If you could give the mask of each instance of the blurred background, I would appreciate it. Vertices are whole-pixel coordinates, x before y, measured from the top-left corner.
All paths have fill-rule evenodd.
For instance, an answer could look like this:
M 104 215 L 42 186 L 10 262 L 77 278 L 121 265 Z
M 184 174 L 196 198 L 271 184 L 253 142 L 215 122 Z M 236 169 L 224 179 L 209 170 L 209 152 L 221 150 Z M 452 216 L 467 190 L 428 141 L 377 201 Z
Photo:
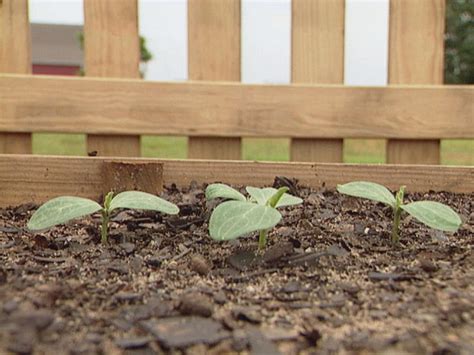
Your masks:
M 243 83 L 267 83 L 282 84 L 290 82 L 291 18 L 291 0 L 242 0 L 241 26 L 242 30 L 241 56 L 241 75 Z M 82 49 L 83 0 L 29 0 L 29 13 L 31 25 L 33 73 L 51 75 L 82 75 L 83 53 Z M 139 29 L 141 37 L 141 70 L 144 80 L 175 81 L 187 81 L 187 0 L 139 0 Z M 345 85 L 382 86 L 387 85 L 389 0 L 346 0 L 345 17 Z M 474 0 L 447 0 L 445 46 L 445 84 L 474 84 Z M 33 153 L 40 154 L 87 155 L 85 135 L 57 134 L 33 134 Z M 256 160 L 289 161 L 289 140 L 284 138 L 278 139 L 265 139 L 243 138 L 243 159 Z M 344 162 L 384 163 L 386 140 L 346 139 L 344 143 Z M 183 137 L 166 137 L 144 136 L 142 140 L 142 155 L 147 157 L 186 158 L 187 139 Z M 441 164 L 454 165 L 474 165 L 474 140 L 442 140 Z

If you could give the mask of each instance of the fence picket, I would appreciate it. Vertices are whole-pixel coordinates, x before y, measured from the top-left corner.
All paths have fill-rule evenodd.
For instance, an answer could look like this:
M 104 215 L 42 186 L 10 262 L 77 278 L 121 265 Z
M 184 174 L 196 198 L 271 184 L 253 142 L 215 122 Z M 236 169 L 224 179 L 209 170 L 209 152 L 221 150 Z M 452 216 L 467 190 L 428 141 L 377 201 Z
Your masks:
M 4 0 L 0 2 L 0 73 L 31 74 L 31 42 L 28 11 L 28 0 Z M 14 132 L 12 133 L 0 133 L 0 153 L 13 154 L 30 154 L 32 151 L 32 142 L 30 133 L 24 133 Z
M 443 84 L 445 0 L 419 0 L 415 1 L 403 0 L 391 0 L 390 7 L 389 68 L 389 84 Z M 389 139 L 387 143 L 387 162 L 395 164 L 440 164 L 440 140 L 421 140 Z
M 87 76 L 136 78 L 140 77 L 139 68 L 140 53 L 139 48 L 138 17 L 137 0 L 84 0 L 84 15 L 85 19 L 84 28 L 85 72 Z M 101 156 L 140 156 L 140 136 L 106 135 L 94 135 L 87 136 L 87 151 L 95 151 Z
M 342 84 L 344 79 L 344 0 L 292 0 L 292 83 L 298 83 Z M 343 138 L 330 139 L 296 138 L 291 140 L 291 161 L 342 162 L 343 154 Z
M 241 81 L 240 55 L 241 7 L 240 0 L 188 0 L 188 74 L 190 80 L 235 81 Z M 188 141 L 188 157 L 202 159 L 228 159 L 235 160 L 241 158 L 241 137 L 201 137 L 190 137 Z M 189 117 L 189 124 L 193 125 L 193 118 Z

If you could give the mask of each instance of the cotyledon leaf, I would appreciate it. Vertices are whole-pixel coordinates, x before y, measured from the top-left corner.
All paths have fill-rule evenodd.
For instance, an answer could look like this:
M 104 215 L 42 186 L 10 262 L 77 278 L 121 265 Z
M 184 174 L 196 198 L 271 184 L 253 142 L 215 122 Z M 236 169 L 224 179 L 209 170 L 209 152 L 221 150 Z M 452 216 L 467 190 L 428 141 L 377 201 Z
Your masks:
M 246 201 L 246 197 L 238 191 L 231 187 L 225 184 L 219 183 L 215 183 L 207 186 L 205 193 L 207 201 L 216 198 L 222 198 L 240 201 Z
M 209 226 L 210 235 L 213 239 L 220 240 L 230 240 L 251 232 L 272 228 L 280 221 L 281 215 L 277 210 L 268 206 L 259 205 L 251 202 L 235 201 L 227 201 L 216 207 L 210 219 Z
M 438 202 L 430 201 L 417 201 L 401 206 L 402 209 L 423 223 L 432 228 L 444 231 L 454 232 L 458 230 L 462 222 L 458 214 L 452 209 L 450 207 Z
M 248 186 L 246 189 L 253 201 L 257 202 L 260 205 L 266 205 L 267 201 L 279 190 L 270 187 L 264 188 L 259 188 Z M 294 205 L 300 204 L 304 201 L 300 198 L 286 193 L 280 198 L 275 208 Z
M 126 191 L 116 195 L 112 200 L 110 204 L 109 211 L 118 208 L 138 209 L 147 210 L 152 210 L 164 213 L 171 214 L 175 214 L 179 213 L 179 208 L 174 204 L 154 195 L 147 193 L 139 191 Z
M 341 185 L 336 186 L 338 192 L 352 196 L 364 198 L 384 203 L 390 206 L 395 207 L 396 201 L 394 195 L 384 186 L 376 183 L 363 181 L 354 181 L 356 182 L 351 182 Z
M 60 224 L 64 223 L 72 219 L 78 218 L 101 210 L 102 208 L 98 203 L 89 199 L 71 196 L 62 196 L 50 200 L 44 204 L 33 214 L 28 223 L 27 226 L 32 231 L 45 229 Z

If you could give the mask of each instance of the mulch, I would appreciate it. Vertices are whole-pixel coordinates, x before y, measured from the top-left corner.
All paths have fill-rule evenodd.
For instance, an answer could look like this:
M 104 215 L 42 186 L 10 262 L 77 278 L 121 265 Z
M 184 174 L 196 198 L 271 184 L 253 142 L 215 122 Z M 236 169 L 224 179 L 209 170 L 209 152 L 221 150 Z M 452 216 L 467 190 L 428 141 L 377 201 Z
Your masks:
M 180 216 L 167 216 L 145 211 L 121 211 L 112 218 L 109 246 L 101 246 L 99 232 L 100 216 L 96 214 L 41 233 L 30 233 L 24 228 L 36 205 L 28 204 L 0 210 L 0 353 L 37 354 L 211 354 L 234 353 L 269 354 L 329 354 L 340 353 L 387 354 L 474 354 L 474 257 L 472 253 L 474 224 L 473 194 L 453 194 L 447 193 L 407 194 L 406 200 L 430 199 L 448 204 L 460 214 L 464 224 L 454 236 L 429 229 L 406 215 L 402 218 L 401 245 L 390 245 L 391 213 L 389 208 L 374 202 L 346 197 L 326 188 L 310 189 L 285 179 L 277 179 L 276 184 L 289 183 L 293 192 L 304 199 L 304 205 L 282 209 L 283 221 L 270 232 L 268 248 L 262 253 L 256 253 L 257 235 L 223 243 L 210 240 L 207 231 L 208 218 L 216 202 L 205 202 L 204 187 L 196 184 L 181 190 L 169 185 L 162 196 L 180 206 Z

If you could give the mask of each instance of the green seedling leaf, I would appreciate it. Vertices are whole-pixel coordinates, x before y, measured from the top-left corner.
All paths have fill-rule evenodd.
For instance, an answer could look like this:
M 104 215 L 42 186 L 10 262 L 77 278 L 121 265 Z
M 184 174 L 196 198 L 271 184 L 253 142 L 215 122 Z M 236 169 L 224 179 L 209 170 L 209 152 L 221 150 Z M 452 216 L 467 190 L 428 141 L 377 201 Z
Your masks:
M 246 201 L 245 196 L 240 193 L 240 192 L 229 186 L 221 183 L 214 183 L 216 184 L 211 184 L 207 186 L 205 193 L 206 195 L 206 199 L 209 200 L 217 198 L 222 198 L 240 201 Z
M 146 210 L 152 210 L 164 213 L 171 214 L 175 214 L 179 213 L 179 208 L 174 204 L 156 196 L 148 193 L 137 191 L 126 191 L 116 195 L 112 200 L 109 208 L 109 212 L 117 208 L 139 209 Z
M 209 226 L 210 236 L 216 240 L 230 240 L 254 231 L 269 229 L 275 226 L 281 220 L 281 214 L 275 209 L 270 207 L 257 204 L 251 202 L 235 201 L 227 201 L 216 207 L 210 219 Z
M 417 201 L 401 206 L 402 209 L 423 223 L 432 228 L 450 232 L 455 232 L 461 226 L 462 222 L 458 214 L 451 208 L 441 203 L 430 201 Z
M 337 186 L 337 190 L 338 192 L 352 196 L 364 198 L 384 203 L 392 207 L 395 207 L 396 201 L 392 193 L 385 187 L 379 184 L 371 182 L 361 181 L 356 181 Z
M 33 214 L 28 223 L 27 226 L 31 231 L 46 229 L 56 225 L 64 223 L 72 219 L 78 218 L 101 210 L 102 208 L 97 202 L 84 198 L 69 196 L 65 196 L 52 199 L 44 204 Z
M 268 187 L 270 188 L 258 188 L 249 186 L 245 190 L 250 194 L 252 200 L 256 202 L 260 205 L 266 205 L 268 201 L 278 190 L 274 188 Z M 286 193 L 280 198 L 275 208 L 294 205 L 300 204 L 304 201 L 300 198 Z

